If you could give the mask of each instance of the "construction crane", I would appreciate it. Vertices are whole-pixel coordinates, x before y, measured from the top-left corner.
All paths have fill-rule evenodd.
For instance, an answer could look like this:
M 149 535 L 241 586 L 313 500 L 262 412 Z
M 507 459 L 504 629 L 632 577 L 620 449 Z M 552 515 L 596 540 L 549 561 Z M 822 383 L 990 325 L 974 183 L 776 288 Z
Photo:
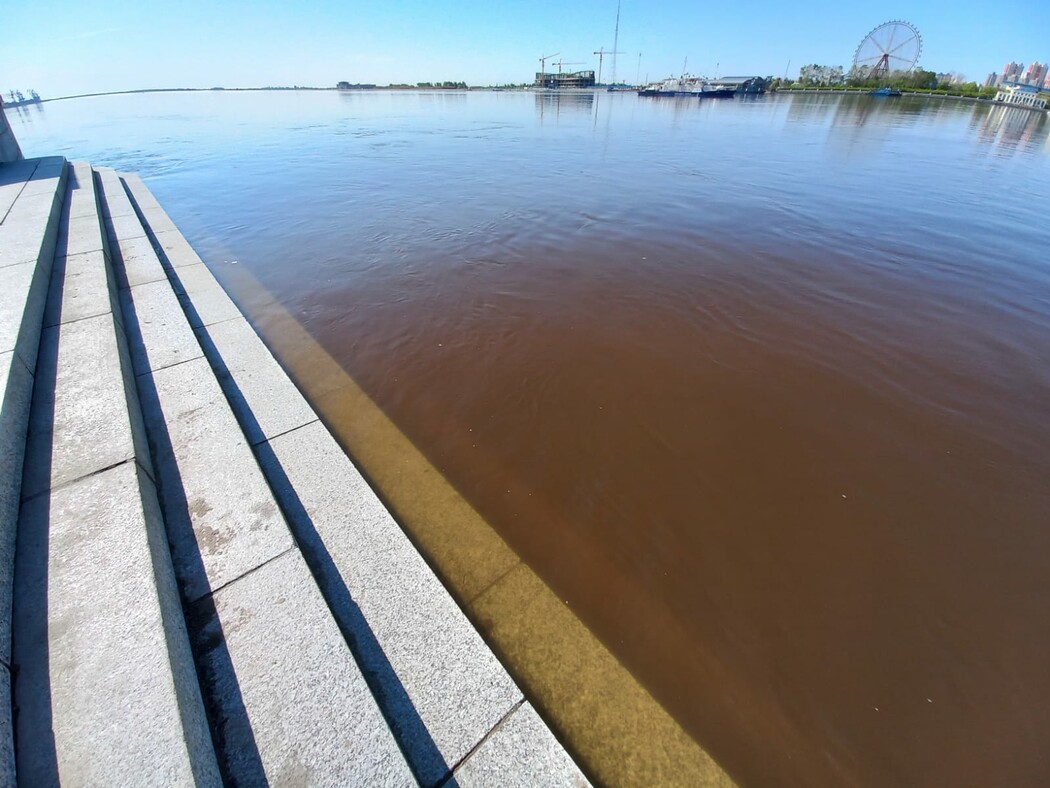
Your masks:
M 556 53 L 546 56 L 540 56 L 539 60 L 541 64 L 541 74 L 545 74 L 545 65 L 546 61 L 556 56 L 560 55 L 560 53 Z
M 603 47 L 592 53 L 599 56 L 599 65 L 598 78 L 596 84 L 601 84 L 601 78 L 602 64 L 604 56 L 608 55 L 625 54 L 621 52 L 611 51 L 606 51 Z
M 562 66 L 567 65 L 580 65 L 585 63 L 579 62 L 569 62 L 559 61 L 552 64 L 558 67 L 558 74 L 562 73 Z

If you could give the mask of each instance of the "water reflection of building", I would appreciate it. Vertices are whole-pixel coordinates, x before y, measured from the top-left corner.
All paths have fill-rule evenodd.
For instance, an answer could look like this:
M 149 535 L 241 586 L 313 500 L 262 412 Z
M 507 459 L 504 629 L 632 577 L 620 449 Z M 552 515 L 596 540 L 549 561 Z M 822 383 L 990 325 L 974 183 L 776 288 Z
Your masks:
M 541 122 L 548 117 L 558 118 L 562 112 L 577 114 L 588 114 L 593 110 L 595 101 L 595 93 L 591 92 L 536 92 L 534 94 L 536 112 Z
M 536 72 L 534 86 L 549 89 L 593 88 L 595 84 L 595 74 L 593 70 L 568 73 L 554 73 Z
M 1019 107 L 1002 105 L 993 107 L 982 105 L 974 107 L 977 137 L 980 142 L 993 147 L 1003 154 L 1017 150 L 1034 150 L 1044 145 L 1050 135 L 1050 120 L 1045 116 Z

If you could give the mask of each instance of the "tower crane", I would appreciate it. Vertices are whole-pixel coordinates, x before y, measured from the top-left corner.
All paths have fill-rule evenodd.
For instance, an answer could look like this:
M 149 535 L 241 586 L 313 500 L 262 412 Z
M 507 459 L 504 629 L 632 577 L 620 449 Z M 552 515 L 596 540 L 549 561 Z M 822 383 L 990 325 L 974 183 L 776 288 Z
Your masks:
M 578 65 L 585 64 L 582 62 L 571 62 L 559 61 L 552 64 L 558 67 L 558 74 L 562 73 L 562 66 L 567 65 Z
M 541 64 L 541 74 L 545 74 L 545 65 L 546 61 L 556 56 L 560 55 L 560 53 L 553 53 L 555 54 L 540 57 L 539 60 Z
M 604 46 L 597 51 L 592 53 L 599 56 L 599 67 L 597 83 L 595 84 L 601 84 L 601 78 L 602 64 L 604 56 L 608 55 L 625 54 L 621 52 L 611 51 L 604 50 Z

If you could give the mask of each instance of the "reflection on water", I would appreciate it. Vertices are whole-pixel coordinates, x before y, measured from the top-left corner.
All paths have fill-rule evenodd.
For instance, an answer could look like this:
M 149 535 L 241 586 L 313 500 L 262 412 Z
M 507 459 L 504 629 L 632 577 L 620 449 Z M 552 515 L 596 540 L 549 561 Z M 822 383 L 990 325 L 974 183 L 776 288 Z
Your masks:
M 589 114 L 593 112 L 596 101 L 596 94 L 592 92 L 582 92 L 538 91 L 533 93 L 535 100 L 536 115 L 541 124 L 546 120 L 552 118 L 556 119 L 560 118 L 562 112 L 580 113 Z
M 970 102 L 818 95 L 768 96 L 749 102 L 652 101 L 629 95 L 557 96 L 495 93 L 449 96 L 377 93 L 346 98 L 334 94 L 106 99 L 80 115 L 50 107 L 40 123 L 15 127 L 27 153 L 61 152 L 143 172 L 152 188 L 223 280 L 245 266 L 569 607 L 735 778 L 750 784 L 1046 784 L 1048 759 L 1050 615 L 1050 368 L 1050 273 L 1045 256 L 1045 201 L 1050 179 L 1045 116 Z
M 990 111 L 982 112 L 975 109 L 972 122 L 981 143 L 995 147 L 1001 155 L 1008 155 L 1017 151 L 1028 152 L 1035 152 L 1045 147 L 1050 136 L 1050 122 L 1045 115 L 1019 108 L 999 105 L 992 107 Z

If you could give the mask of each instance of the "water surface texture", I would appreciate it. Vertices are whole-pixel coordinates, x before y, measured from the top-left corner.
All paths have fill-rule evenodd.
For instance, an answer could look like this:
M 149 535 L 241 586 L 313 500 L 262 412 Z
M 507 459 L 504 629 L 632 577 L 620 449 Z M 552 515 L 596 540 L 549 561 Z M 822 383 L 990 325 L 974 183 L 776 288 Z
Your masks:
M 1050 189 L 1050 121 L 1028 111 L 954 101 L 801 95 L 705 103 L 617 95 L 547 96 L 501 93 L 210 93 L 113 97 L 60 102 L 8 115 L 27 155 L 61 154 L 139 172 L 220 277 L 242 265 L 292 313 L 431 461 L 702 745 L 743 784 L 1044 785 L 1050 781 L 1050 279 L 1046 204 Z

